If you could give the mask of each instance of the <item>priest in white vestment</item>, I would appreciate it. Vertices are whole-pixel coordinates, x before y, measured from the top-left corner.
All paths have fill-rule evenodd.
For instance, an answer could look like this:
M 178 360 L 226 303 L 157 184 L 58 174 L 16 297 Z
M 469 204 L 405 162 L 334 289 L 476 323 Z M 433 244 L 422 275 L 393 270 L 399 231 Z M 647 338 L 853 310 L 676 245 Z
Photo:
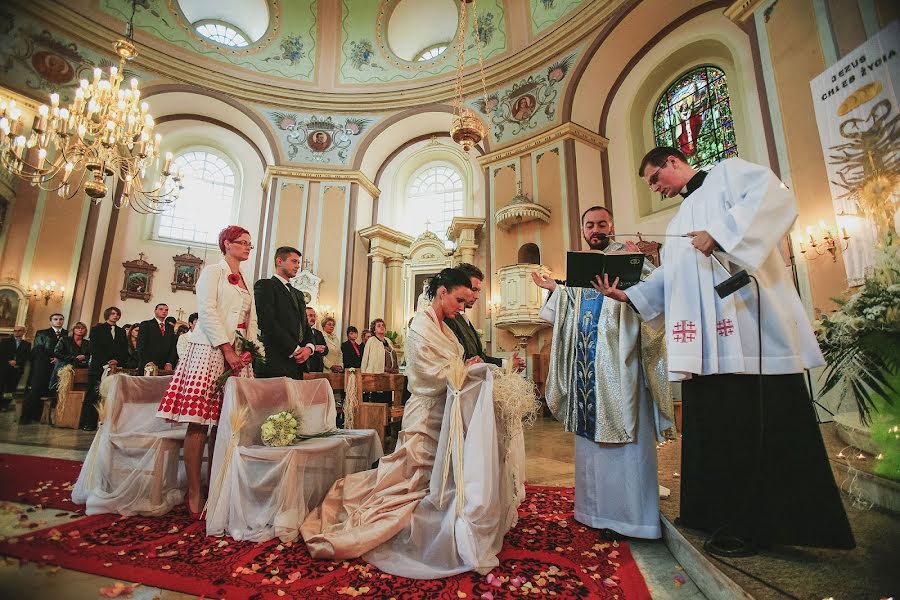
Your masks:
M 685 198 L 668 226 L 660 266 L 647 280 L 621 291 L 611 282 L 598 282 L 608 297 L 631 303 L 646 322 L 664 322 L 670 381 L 682 381 L 683 421 L 680 524 L 715 533 L 726 532 L 731 541 L 719 553 L 736 555 L 775 543 L 846 548 L 855 543 L 830 468 L 802 371 L 825 364 L 790 273 L 777 249 L 798 216 L 794 196 L 769 168 L 734 158 L 717 163 L 708 173 L 694 169 L 679 150 L 662 146 L 647 153 L 638 172 L 654 192 L 670 197 L 680 194 Z M 720 297 L 714 288 L 743 270 L 756 280 Z
M 656 443 L 668 437 L 674 437 L 672 403 L 666 372 L 662 334 L 643 324 L 628 304 L 605 298 L 595 290 L 557 285 L 554 280 L 534 274 L 535 284 L 552 292 L 541 312 L 541 317 L 554 323 L 551 355 L 545 395 L 550 410 L 569 432 L 575 433 L 575 520 L 592 527 L 612 530 L 628 537 L 651 539 L 661 538 Z M 624 250 L 627 246 L 609 240 L 613 230 L 612 214 L 608 209 L 597 206 L 586 210 L 582 217 L 582 233 L 587 244 L 593 250 Z M 644 278 L 650 273 L 650 263 L 645 261 Z M 636 246 L 629 244 L 628 249 L 638 251 Z

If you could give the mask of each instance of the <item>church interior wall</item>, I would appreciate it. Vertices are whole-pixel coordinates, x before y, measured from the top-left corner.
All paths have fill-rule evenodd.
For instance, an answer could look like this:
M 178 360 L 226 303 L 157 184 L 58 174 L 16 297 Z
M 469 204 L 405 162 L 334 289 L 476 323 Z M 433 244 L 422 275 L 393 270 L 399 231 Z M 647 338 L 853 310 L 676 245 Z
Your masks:
M 767 39 L 784 133 L 785 148 L 790 166 L 790 180 L 797 199 L 799 214 L 795 227 L 794 244 L 795 250 L 808 225 L 818 228 L 818 222 L 823 221 L 833 227 L 836 221 L 810 91 L 809 82 L 826 68 L 826 64 L 817 26 L 815 10 L 812 0 L 785 0 L 777 5 L 771 12 L 763 33 Z M 842 256 L 839 252 L 836 262 L 823 259 L 806 263 L 812 292 L 812 303 L 815 315 L 835 307 L 832 298 L 840 296 L 847 288 L 846 274 Z M 798 260 L 803 260 L 802 255 L 797 251 Z M 838 15 L 831 15 L 837 21 Z
M 172 293 L 170 285 L 174 277 L 173 256 L 186 252 L 188 247 L 208 265 L 220 261 L 221 253 L 216 243 L 209 245 L 153 240 L 155 216 L 142 214 L 127 209 L 120 211 L 113 244 L 113 249 L 100 307 L 94 306 L 93 313 L 102 312 L 104 306 L 116 305 L 122 309 L 122 323 L 144 320 L 151 317 L 154 304 L 162 302 L 168 303 L 173 317 L 178 309 L 182 309 L 184 319 L 196 309 L 196 295 L 182 290 Z M 209 148 L 226 159 L 235 168 L 236 182 L 236 209 L 231 219 L 250 231 L 254 244 L 260 244 L 258 236 L 262 196 L 261 183 L 264 172 L 256 151 L 243 138 L 232 132 L 203 122 L 180 120 L 163 123 L 157 128 L 164 137 L 165 150 L 177 154 L 183 150 Z M 122 300 L 119 293 L 123 284 L 123 271 L 122 262 L 137 259 L 139 252 L 144 252 L 146 260 L 156 266 L 152 286 L 153 296 L 149 303 L 133 298 Z M 252 277 L 254 265 L 262 259 L 262 248 L 258 247 L 251 252 L 250 258 L 242 268 L 247 277 Z M 105 241 L 98 238 L 97 258 Z M 82 321 L 90 315 L 81 315 Z

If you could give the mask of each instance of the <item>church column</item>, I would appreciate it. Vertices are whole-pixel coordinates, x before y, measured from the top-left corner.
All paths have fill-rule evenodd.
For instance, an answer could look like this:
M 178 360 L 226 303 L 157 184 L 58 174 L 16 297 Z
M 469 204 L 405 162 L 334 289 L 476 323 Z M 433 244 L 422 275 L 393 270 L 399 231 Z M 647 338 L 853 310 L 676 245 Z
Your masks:
M 460 262 L 474 264 L 474 259 L 478 246 L 476 239 L 477 235 L 484 225 L 485 219 L 481 218 L 461 217 L 454 217 L 448 230 L 448 238 L 455 243 L 460 258 Z
M 387 280 L 386 303 L 386 312 L 385 317 L 388 329 L 396 331 L 401 331 L 405 325 L 402 321 L 403 317 L 403 300 L 402 277 L 402 270 L 404 259 L 399 256 L 387 258 Z
M 370 297 L 370 314 L 373 318 L 384 318 L 385 294 L 384 286 L 385 272 L 385 264 L 386 256 L 378 251 L 369 255 L 372 262 L 372 277 Z
M 402 233 L 382 225 L 373 225 L 359 230 L 359 236 L 369 242 L 369 256 L 371 260 L 371 274 L 368 315 L 371 319 L 384 318 L 389 328 L 398 326 L 397 319 L 402 320 L 403 299 L 402 294 L 402 272 L 403 256 L 408 253 L 412 238 Z M 395 308 L 401 317 L 393 317 Z M 386 308 L 385 292 L 390 303 Z M 388 279 L 385 286 L 385 274 Z M 387 261 L 389 267 L 384 267 Z

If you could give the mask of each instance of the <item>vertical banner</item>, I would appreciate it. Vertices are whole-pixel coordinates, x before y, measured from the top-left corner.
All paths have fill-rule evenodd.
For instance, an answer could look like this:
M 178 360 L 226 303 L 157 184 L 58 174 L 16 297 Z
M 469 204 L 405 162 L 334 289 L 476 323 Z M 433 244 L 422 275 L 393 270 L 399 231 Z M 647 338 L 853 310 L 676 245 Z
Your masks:
M 839 230 L 831 233 L 842 244 L 842 237 L 849 236 L 848 247 L 843 253 L 849 285 L 862 285 L 866 269 L 874 264 L 874 246 L 891 232 L 896 236 L 897 203 L 900 198 L 900 109 L 897 100 L 898 85 L 900 81 L 900 22 L 894 21 L 810 82 L 819 134 L 825 159 L 831 194 Z

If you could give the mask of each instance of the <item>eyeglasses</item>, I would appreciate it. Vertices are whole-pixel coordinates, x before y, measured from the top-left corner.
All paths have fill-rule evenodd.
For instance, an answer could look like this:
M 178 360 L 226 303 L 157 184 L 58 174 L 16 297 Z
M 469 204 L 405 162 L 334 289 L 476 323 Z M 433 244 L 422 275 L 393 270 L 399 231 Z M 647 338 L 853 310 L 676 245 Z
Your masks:
M 659 172 L 669 164 L 668 161 L 661 166 L 649 177 L 648 182 L 651 187 L 655 185 L 658 181 L 659 176 Z
M 255 248 L 255 246 L 250 242 L 243 240 L 236 240 L 230 243 L 239 244 L 251 250 Z

